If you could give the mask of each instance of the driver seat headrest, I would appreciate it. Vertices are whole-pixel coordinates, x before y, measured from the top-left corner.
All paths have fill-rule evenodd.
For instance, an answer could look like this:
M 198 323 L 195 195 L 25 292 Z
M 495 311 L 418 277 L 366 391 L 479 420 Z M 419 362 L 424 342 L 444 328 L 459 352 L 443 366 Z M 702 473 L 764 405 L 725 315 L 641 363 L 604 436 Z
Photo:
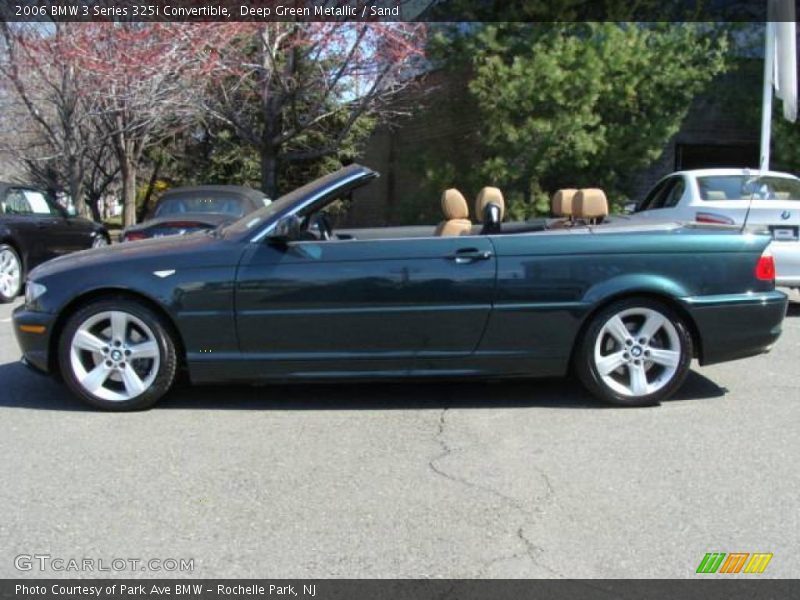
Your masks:
M 488 186 L 481 189 L 476 199 L 475 208 L 477 221 L 484 223 L 480 235 L 487 235 L 500 233 L 501 229 L 501 224 L 505 215 L 505 204 L 503 194 L 499 188 Z
M 476 220 L 479 222 L 486 222 L 487 208 L 493 205 L 499 209 L 499 213 L 497 221 L 502 221 L 505 215 L 505 206 L 504 197 L 500 189 L 496 187 L 486 186 L 480 190 L 476 199 L 475 206 Z

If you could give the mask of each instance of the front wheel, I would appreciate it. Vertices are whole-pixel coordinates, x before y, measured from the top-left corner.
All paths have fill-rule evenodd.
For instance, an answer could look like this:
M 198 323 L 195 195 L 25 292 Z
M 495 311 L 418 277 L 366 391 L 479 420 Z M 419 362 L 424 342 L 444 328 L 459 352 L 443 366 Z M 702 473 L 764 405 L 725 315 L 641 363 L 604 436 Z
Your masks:
M 576 371 L 585 387 L 598 398 L 609 403 L 626 406 L 644 406 L 656 404 L 672 395 L 682 384 L 688 373 L 693 352 L 692 339 L 686 324 L 676 312 L 664 303 L 644 298 L 633 298 L 616 302 L 599 312 L 591 321 L 581 341 L 576 357 Z
M 67 321 L 59 341 L 59 364 L 64 381 L 74 393 L 93 406 L 106 410 L 118 411 L 148 409 L 169 390 L 175 378 L 177 363 L 175 344 L 163 319 L 145 306 L 128 298 L 99 300 L 73 314 Z

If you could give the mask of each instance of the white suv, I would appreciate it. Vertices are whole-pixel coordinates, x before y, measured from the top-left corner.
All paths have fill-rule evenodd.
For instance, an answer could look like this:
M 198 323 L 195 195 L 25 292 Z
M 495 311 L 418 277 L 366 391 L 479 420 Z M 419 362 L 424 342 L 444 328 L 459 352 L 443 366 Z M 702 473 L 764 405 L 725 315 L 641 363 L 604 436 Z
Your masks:
M 775 259 L 777 285 L 800 289 L 800 179 L 787 173 L 741 169 L 705 169 L 676 172 L 660 180 L 636 207 L 631 219 L 727 224 L 740 226 L 747 220 L 747 231 L 762 230 L 770 232 L 774 240 L 770 247 Z

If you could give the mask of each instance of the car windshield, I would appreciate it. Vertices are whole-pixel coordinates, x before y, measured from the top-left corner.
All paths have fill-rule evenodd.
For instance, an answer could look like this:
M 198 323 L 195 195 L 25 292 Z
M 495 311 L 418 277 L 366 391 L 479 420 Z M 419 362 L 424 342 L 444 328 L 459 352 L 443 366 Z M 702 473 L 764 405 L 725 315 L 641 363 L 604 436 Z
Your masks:
M 312 181 L 280 197 L 274 201 L 234 222 L 221 228 L 221 233 L 227 237 L 234 237 L 256 229 L 271 217 L 282 212 L 293 205 L 300 199 L 311 194 L 318 189 L 324 189 L 331 183 L 341 178 L 342 174 L 341 170 L 329 174 Z
M 727 175 L 725 176 L 706 176 L 697 178 L 701 199 L 709 201 L 718 200 L 747 200 L 751 199 L 778 200 L 800 200 L 800 179 L 786 177 L 766 176 Z
M 232 195 L 212 194 L 185 194 L 183 195 L 173 195 L 163 198 L 159 203 L 154 214 L 155 218 L 189 213 L 200 213 L 229 215 L 235 217 L 242 217 L 245 211 L 243 199 Z

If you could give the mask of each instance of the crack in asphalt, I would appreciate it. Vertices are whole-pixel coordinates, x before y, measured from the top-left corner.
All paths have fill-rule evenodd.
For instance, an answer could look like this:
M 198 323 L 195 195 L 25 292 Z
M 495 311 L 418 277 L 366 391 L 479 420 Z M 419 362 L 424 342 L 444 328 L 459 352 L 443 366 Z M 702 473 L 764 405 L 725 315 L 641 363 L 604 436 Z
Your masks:
M 457 476 L 442 469 L 437 463 L 453 453 L 445 438 L 447 423 L 446 416 L 449 409 L 445 407 L 440 411 L 435 440 L 441 448 L 441 452 L 429 460 L 428 466 L 436 475 L 463 486 L 489 494 L 499 499 L 515 510 L 523 515 L 523 520 L 516 530 L 516 537 L 524 546 L 524 551 L 519 552 L 494 558 L 484 563 L 478 572 L 478 577 L 482 576 L 493 566 L 498 563 L 523 557 L 527 557 L 533 565 L 542 569 L 557 577 L 564 578 L 568 577 L 540 562 L 540 556 L 544 553 L 544 549 L 536 544 L 526 536 L 524 530 L 525 526 L 533 523 L 536 511 L 532 511 L 511 496 L 507 495 L 492 487 L 474 482 L 462 477 Z M 540 501 L 543 505 L 555 497 L 556 492 L 547 474 L 542 470 L 534 466 L 534 468 L 545 484 L 545 493 Z

